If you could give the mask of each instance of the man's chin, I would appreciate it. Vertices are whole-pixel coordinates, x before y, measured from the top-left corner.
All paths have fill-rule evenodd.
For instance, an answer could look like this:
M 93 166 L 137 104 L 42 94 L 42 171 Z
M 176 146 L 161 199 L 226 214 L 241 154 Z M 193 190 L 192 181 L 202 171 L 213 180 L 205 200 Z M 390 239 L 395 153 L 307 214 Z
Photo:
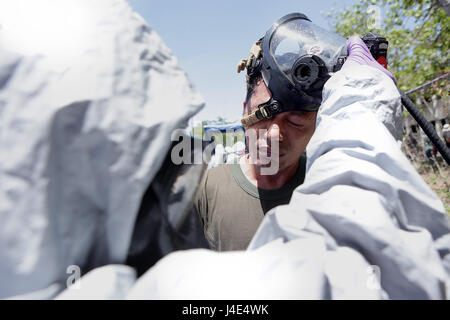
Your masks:
M 279 168 L 283 161 L 280 162 L 280 158 L 274 158 L 272 157 L 268 159 L 259 159 L 257 160 L 253 163 L 256 167 L 261 168 L 275 168 L 275 167 Z
M 283 162 L 287 153 L 281 153 L 277 154 L 273 153 L 269 155 L 260 155 L 258 158 L 258 164 L 260 164 L 266 166 L 270 166 L 272 162 L 273 163 L 278 163 Z

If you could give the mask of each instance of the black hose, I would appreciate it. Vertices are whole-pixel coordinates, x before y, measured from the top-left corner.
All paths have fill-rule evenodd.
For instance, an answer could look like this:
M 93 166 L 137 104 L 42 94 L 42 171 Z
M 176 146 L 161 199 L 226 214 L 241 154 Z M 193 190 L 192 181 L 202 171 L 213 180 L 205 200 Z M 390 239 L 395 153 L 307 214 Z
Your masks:
M 408 91 L 404 94 L 408 95 L 425 88 L 439 81 L 446 79 L 450 77 L 450 73 L 448 73 L 446 74 L 428 82 L 414 89 Z
M 411 115 L 416 121 L 430 139 L 442 156 L 446 162 L 450 165 L 450 149 L 446 147 L 444 143 L 437 134 L 434 128 L 431 123 L 429 123 L 419 110 L 407 96 L 404 92 L 399 89 L 401 96 L 402 103 Z

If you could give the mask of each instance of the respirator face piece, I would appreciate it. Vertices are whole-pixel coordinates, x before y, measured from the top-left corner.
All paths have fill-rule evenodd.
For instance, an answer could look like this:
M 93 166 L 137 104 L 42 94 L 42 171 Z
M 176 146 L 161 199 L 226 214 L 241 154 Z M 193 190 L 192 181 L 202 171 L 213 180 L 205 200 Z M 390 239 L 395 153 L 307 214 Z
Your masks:
M 323 85 L 329 79 L 330 74 L 340 69 L 340 61 L 344 60 L 347 55 L 346 40 L 315 25 L 304 15 L 299 13 L 293 13 L 279 19 L 266 33 L 262 45 L 263 62 L 261 71 L 266 84 L 271 91 L 274 99 L 279 102 L 283 111 L 293 110 L 310 111 L 317 111 L 321 103 Z
M 322 101 L 322 90 L 325 83 L 330 77 L 332 73 L 338 71 L 345 61 L 347 55 L 346 40 L 338 35 L 327 31 L 315 25 L 304 15 L 300 13 L 292 13 L 281 18 L 272 25 L 263 38 L 261 44 L 261 55 L 252 60 L 247 66 L 247 72 L 249 76 L 257 70 L 261 72 L 265 83 L 271 92 L 272 96 L 271 100 L 263 105 L 257 113 L 257 117 L 260 121 L 266 115 L 272 116 L 278 113 L 289 111 L 318 111 Z

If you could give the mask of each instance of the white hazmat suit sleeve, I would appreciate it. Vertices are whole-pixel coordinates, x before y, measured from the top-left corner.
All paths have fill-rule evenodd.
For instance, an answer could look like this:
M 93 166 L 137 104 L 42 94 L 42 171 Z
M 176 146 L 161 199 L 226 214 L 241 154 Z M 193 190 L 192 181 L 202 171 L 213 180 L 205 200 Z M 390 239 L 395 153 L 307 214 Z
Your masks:
M 277 208 L 268 214 L 250 245 L 250 249 L 254 249 L 273 239 L 281 237 L 288 241 L 304 236 L 305 230 L 323 235 L 330 251 L 343 247 L 348 247 L 359 252 L 381 279 L 381 286 L 391 298 L 444 298 L 445 281 L 449 279 L 441 260 L 448 257 L 449 224 L 443 205 L 439 199 L 427 185 L 402 153 L 396 138 L 401 138 L 401 105 L 400 96 L 395 85 L 385 74 L 371 67 L 353 65 L 336 74 L 326 83 L 323 93 L 323 103 L 319 111 L 316 131 L 307 148 L 308 160 L 305 183 L 297 188 L 287 208 Z M 346 264 L 346 268 L 352 268 L 351 264 Z
M 275 208 L 267 214 L 246 252 L 216 253 L 204 250 L 174 253 L 161 260 L 140 279 L 130 293 L 129 298 L 222 299 L 282 299 L 323 298 L 344 299 L 348 298 L 375 299 L 385 298 L 398 299 L 445 299 L 445 285 L 450 277 L 444 266 L 449 257 L 449 227 L 443 204 L 426 184 L 401 152 L 398 141 L 401 135 L 401 105 L 399 92 L 391 79 L 378 70 L 367 66 L 350 66 L 337 73 L 326 83 L 323 93 L 323 103 L 318 115 L 316 131 L 307 148 L 308 159 L 305 183 L 296 189 L 289 204 Z

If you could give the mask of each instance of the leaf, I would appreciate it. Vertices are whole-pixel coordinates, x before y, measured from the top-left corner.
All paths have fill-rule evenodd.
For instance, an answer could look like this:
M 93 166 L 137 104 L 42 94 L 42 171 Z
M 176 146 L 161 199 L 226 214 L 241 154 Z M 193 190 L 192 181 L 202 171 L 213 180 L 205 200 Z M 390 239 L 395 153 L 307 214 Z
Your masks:
M 450 49 L 450 19 L 442 9 L 438 9 L 435 0 L 422 0 L 418 1 L 408 0 L 384 0 L 380 1 L 366 0 L 360 0 L 358 3 L 343 11 L 332 10 L 328 15 L 332 20 L 335 31 L 345 37 L 352 35 L 356 32 L 362 36 L 367 30 L 367 22 L 369 18 L 367 11 L 370 5 L 377 5 L 385 14 L 381 29 L 376 31 L 384 35 L 389 42 L 388 59 L 390 71 L 396 76 L 399 87 L 409 90 L 435 78 L 439 75 L 449 71 Z M 430 88 L 426 94 L 431 95 L 437 92 L 437 88 Z

